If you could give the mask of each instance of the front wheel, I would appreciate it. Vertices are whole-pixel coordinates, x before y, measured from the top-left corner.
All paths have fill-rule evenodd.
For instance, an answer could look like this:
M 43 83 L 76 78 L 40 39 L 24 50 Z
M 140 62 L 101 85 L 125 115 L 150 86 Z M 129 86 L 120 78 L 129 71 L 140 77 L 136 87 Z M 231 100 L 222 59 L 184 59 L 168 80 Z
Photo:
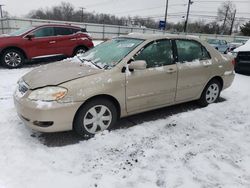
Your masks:
M 117 111 L 115 106 L 111 101 L 104 99 L 95 99 L 88 102 L 81 107 L 78 111 L 75 117 L 73 126 L 75 131 L 80 135 L 83 136 L 87 136 L 91 137 L 98 133 L 103 131 L 106 130 L 110 130 L 114 125 L 117 120 Z
M 220 82 L 218 80 L 214 79 L 215 80 L 211 80 L 207 85 L 203 91 L 201 96 L 198 102 L 199 102 L 200 105 L 204 107 L 208 105 L 209 104 L 213 103 L 217 101 L 220 95 L 221 89 L 222 89 L 221 86 Z
M 13 49 L 8 49 L 10 50 L 6 50 L 2 55 L 1 61 L 4 66 L 8 68 L 17 68 L 22 66 L 25 60 L 24 56 L 19 50 Z

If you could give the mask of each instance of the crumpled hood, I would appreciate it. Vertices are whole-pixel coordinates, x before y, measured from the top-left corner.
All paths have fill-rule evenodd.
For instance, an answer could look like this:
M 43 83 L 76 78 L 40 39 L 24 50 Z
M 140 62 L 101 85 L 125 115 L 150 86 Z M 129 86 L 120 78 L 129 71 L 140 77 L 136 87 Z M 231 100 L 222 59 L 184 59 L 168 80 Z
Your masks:
M 33 70 L 25 75 L 24 75 L 22 79 L 28 84 L 30 89 L 35 89 L 40 87 L 49 86 L 54 86 L 72 80 L 95 74 L 102 72 L 103 70 L 89 66 L 79 62 L 74 62 L 71 60 L 66 60 L 46 65 L 40 67 Z

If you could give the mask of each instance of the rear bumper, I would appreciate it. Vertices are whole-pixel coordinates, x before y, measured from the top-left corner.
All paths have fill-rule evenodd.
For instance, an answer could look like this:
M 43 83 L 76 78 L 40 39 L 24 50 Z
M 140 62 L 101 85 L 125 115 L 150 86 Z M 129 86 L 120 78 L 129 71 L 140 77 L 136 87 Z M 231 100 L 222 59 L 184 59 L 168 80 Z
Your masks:
M 223 89 L 222 87 L 223 90 L 231 86 L 233 82 L 235 75 L 234 71 L 227 71 L 227 73 L 226 71 L 222 77 L 223 81 Z
M 32 101 L 28 99 L 24 98 L 19 98 L 15 96 L 14 97 L 14 103 L 18 114 L 21 120 L 29 127 L 34 130 L 41 132 L 58 132 L 63 131 L 72 130 L 74 117 L 77 111 L 78 110 L 82 103 L 80 102 L 65 103 L 51 102 L 40 102 Z

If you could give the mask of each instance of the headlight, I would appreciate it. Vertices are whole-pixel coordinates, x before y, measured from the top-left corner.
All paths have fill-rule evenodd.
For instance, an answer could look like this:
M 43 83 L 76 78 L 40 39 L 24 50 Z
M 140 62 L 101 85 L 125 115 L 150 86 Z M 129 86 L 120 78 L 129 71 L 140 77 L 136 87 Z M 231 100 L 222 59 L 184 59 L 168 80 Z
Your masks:
M 52 87 L 47 87 L 39 89 L 37 89 L 33 91 L 29 94 L 28 98 L 32 100 L 51 101 L 55 101 L 63 98 L 67 93 L 67 89 L 60 87 L 56 87 L 50 86 Z

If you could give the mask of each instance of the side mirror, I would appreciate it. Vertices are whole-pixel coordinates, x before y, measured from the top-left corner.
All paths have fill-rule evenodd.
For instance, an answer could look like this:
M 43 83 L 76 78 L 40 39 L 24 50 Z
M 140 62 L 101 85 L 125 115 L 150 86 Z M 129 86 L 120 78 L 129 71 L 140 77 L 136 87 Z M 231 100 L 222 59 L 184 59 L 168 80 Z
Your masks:
M 134 70 L 142 70 L 146 69 L 147 65 L 146 61 L 142 60 L 135 60 L 137 61 L 132 61 L 128 66 L 129 69 Z
M 29 41 L 30 40 L 36 36 L 32 33 L 27 35 L 26 35 L 25 39 L 26 37 Z

